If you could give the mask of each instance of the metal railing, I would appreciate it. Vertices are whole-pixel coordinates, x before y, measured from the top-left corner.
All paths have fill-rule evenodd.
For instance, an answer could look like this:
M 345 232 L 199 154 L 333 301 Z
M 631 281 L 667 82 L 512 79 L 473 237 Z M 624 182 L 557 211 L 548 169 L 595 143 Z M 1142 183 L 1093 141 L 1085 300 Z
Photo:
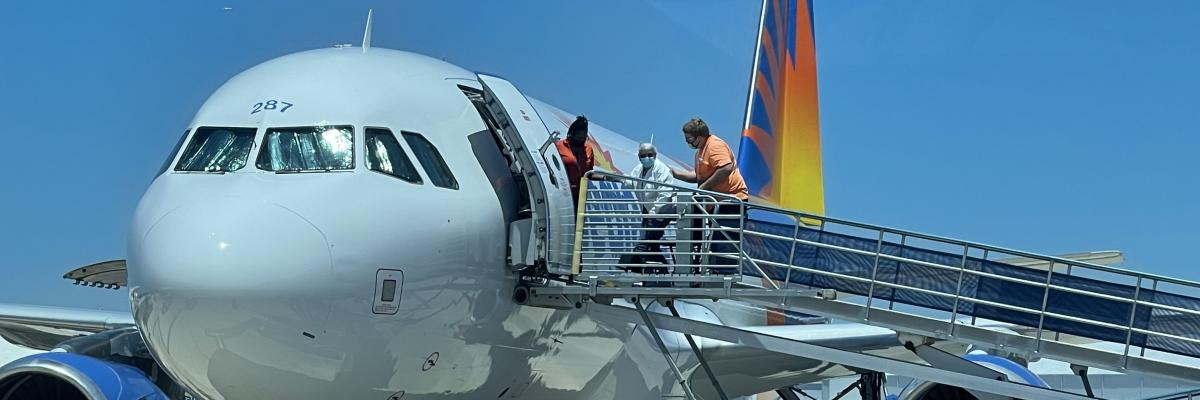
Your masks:
M 1170 324 L 1152 323 L 1154 317 L 1200 322 L 1200 283 L 944 237 L 862 223 L 744 202 L 728 195 L 594 171 L 588 178 L 595 183 L 584 190 L 583 223 L 576 227 L 584 245 L 574 253 L 582 275 L 619 274 L 653 265 L 657 273 L 708 275 L 716 272 L 733 274 L 738 285 L 766 288 L 793 288 L 803 278 L 823 277 L 844 287 L 809 286 L 855 293 L 866 306 L 862 321 L 871 322 L 871 310 L 892 309 L 899 303 L 944 316 L 946 338 L 954 338 L 956 325 L 976 325 L 979 306 L 1010 313 L 1008 319 L 983 316 L 1028 328 L 1023 334 L 1037 340 L 1032 352 L 1041 352 L 1043 341 L 1059 341 L 1061 333 L 1123 344 L 1121 368 L 1127 366 L 1132 350 L 1141 349 L 1134 357 L 1145 356 L 1148 347 L 1174 352 L 1187 355 L 1200 347 L 1200 330 L 1167 329 Z M 1082 309 L 1061 306 L 1062 296 L 1074 296 L 1107 306 L 1107 321 Z M 1025 297 L 981 296 L 980 282 L 988 282 L 1017 292 L 1039 293 Z M 902 266 L 945 283 L 941 286 L 910 283 L 901 272 Z M 790 247 L 769 258 L 753 248 L 747 254 L 747 241 Z M 1006 264 L 997 259 L 1015 257 L 1044 262 L 1045 270 Z M 672 209 L 653 199 L 639 199 L 638 193 L 670 193 Z M 757 223 L 788 227 L 791 234 L 756 228 Z M 798 251 L 806 254 L 826 252 L 837 257 L 798 259 Z M 925 298 L 925 303 L 906 301 L 898 293 Z M 665 219 L 665 227 L 641 222 L 646 219 Z M 646 210 L 656 205 L 672 213 L 651 213 Z M 1088 329 L 1109 330 L 1106 335 L 1089 335 Z M 647 239 L 647 233 L 663 231 L 663 238 Z M 1085 328 L 1062 333 L 1069 324 Z M 761 278 L 762 286 L 742 275 Z M 646 257 L 655 257 L 653 264 L 646 264 Z M 1128 313 L 1114 321 L 1114 313 Z M 848 258 L 858 259 L 858 264 L 843 261 Z M 842 262 L 835 266 L 815 264 Z
M 1150 323 L 1134 324 L 1139 319 L 1147 319 L 1153 316 L 1194 318 L 1200 324 L 1200 309 L 1183 307 L 1146 300 L 1142 294 L 1154 292 L 1185 299 L 1188 295 L 1160 291 L 1162 284 L 1174 285 L 1193 295 L 1200 293 L 1200 284 L 1184 280 L 1010 249 L 1001 247 L 849 221 L 767 206 L 750 204 L 747 209 L 790 218 L 798 229 L 790 238 L 748 230 L 746 236 L 789 241 L 794 246 L 806 246 L 874 258 L 869 278 L 838 273 L 805 266 L 757 260 L 761 263 L 787 269 L 787 273 L 800 272 L 859 282 L 868 285 L 865 301 L 867 306 L 865 321 L 870 321 L 870 311 L 880 287 L 919 293 L 951 301 L 950 314 L 946 320 L 948 337 L 954 337 L 954 325 L 964 323 L 958 319 L 963 304 L 983 305 L 1036 317 L 1037 323 L 1027 327 L 1035 329 L 1032 335 L 1036 341 L 1035 352 L 1040 351 L 1042 342 L 1047 339 L 1047 321 L 1051 318 L 1096 328 L 1118 330 L 1124 335 L 1122 368 L 1126 366 L 1132 349 L 1141 347 L 1138 356 L 1144 356 L 1151 337 L 1182 342 L 1189 346 L 1200 346 L 1200 331 L 1169 333 L 1152 327 Z M 957 277 L 954 291 L 942 291 L 877 279 L 882 260 L 934 269 Z M 1087 313 L 1053 312 L 1048 309 L 1052 299 L 1067 294 L 1128 305 L 1128 318 L 1120 323 L 1104 322 Z M 970 295 L 964 288 L 964 281 L 987 279 L 1034 288 L 1041 292 L 1039 308 L 1017 305 L 1028 301 L 985 299 Z M 878 244 L 873 251 L 828 244 L 800 238 L 801 220 L 819 220 L 817 228 L 822 232 L 839 231 L 838 227 L 864 231 Z M 995 258 L 1021 257 L 1046 263 L 1043 279 L 1032 279 L 969 268 L 968 263 L 987 262 L 996 263 Z M 928 242 L 923 248 L 940 247 L 936 252 L 960 254 L 955 264 L 940 263 L 888 254 L 882 250 L 889 234 L 903 246 L 913 246 L 912 239 L 919 239 Z M 1133 289 L 1130 296 L 1109 294 L 1055 283 L 1056 279 L 1068 276 L 1119 284 Z M 1145 335 L 1141 346 L 1134 346 L 1133 335 Z M 1021 270 L 1028 276 L 1029 268 L 1010 266 L 1014 271 Z M 894 298 L 889 301 L 889 309 L 894 306 Z M 969 324 L 977 323 L 973 314 Z M 1192 302 L 1192 307 L 1200 306 L 1200 302 Z M 1090 336 L 1076 332 L 1076 336 Z
M 582 193 L 582 223 L 576 225 L 576 234 L 582 238 L 575 259 L 580 274 L 611 274 L 644 268 L 666 268 L 668 273 L 702 275 L 716 274 L 742 276 L 740 260 L 746 259 L 741 252 L 741 236 L 744 232 L 746 205 L 735 197 L 718 193 L 665 185 L 640 179 L 625 177 L 594 171 L 585 180 L 587 184 Z M 658 196 L 664 193 L 670 193 L 663 199 Z
M 1186 390 L 1166 395 L 1151 397 L 1142 400 L 1191 400 L 1200 399 L 1200 388 L 1194 388 L 1192 389 Z

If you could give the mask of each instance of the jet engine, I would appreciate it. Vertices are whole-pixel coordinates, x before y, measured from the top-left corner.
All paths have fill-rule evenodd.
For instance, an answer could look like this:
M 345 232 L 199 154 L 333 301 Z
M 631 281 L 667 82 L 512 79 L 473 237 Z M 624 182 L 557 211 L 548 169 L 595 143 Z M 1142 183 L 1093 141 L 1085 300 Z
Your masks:
M 68 400 L 96 400 L 100 399 L 115 400 L 168 400 L 167 396 L 140 370 L 134 367 L 115 363 L 79 354 L 56 352 L 48 352 L 31 355 L 16 360 L 0 368 L 0 400 L 44 399 L 48 398 Z

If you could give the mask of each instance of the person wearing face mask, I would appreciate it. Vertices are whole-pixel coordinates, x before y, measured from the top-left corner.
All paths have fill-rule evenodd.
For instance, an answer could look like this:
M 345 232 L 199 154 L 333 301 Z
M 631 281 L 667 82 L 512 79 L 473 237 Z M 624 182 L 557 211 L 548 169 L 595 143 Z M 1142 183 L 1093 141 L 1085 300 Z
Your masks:
M 672 171 L 666 164 L 657 159 L 657 149 L 652 143 L 641 143 L 638 151 L 639 163 L 631 171 L 630 176 L 646 181 L 668 184 L 672 181 Z M 674 211 L 665 210 L 673 200 L 673 193 L 667 188 L 661 188 L 657 185 L 636 181 L 629 181 L 643 209 L 645 214 L 666 214 Z
M 683 125 L 682 129 L 686 143 L 692 148 L 696 150 L 694 171 L 680 171 L 672 170 L 674 177 L 682 181 L 697 184 L 699 189 L 732 195 L 743 201 L 749 200 L 747 186 L 736 165 L 734 155 L 728 144 L 722 139 L 710 133 L 707 125 L 701 118 L 693 118 Z
M 594 160 L 593 151 L 587 143 L 588 133 L 588 119 L 583 116 L 578 116 L 568 129 L 566 138 L 559 140 L 555 143 L 567 173 L 570 187 L 573 195 L 574 204 L 578 204 L 581 178 L 594 168 Z
M 662 187 L 653 183 L 671 184 L 672 180 L 671 168 L 657 158 L 657 150 L 652 143 L 641 143 L 638 151 L 639 163 L 633 168 L 628 176 L 640 179 L 640 181 L 626 180 L 625 185 L 634 191 L 644 214 L 650 215 L 659 214 L 664 217 L 643 217 L 641 222 L 643 241 L 638 243 L 634 249 L 634 253 L 654 253 L 649 255 L 639 254 L 621 258 L 620 264 L 639 264 L 654 262 L 663 266 L 642 268 L 643 273 L 667 273 L 666 260 L 661 254 L 661 241 L 670 222 L 668 215 L 675 213 L 673 192 L 668 188 Z M 654 282 L 647 282 L 647 286 L 654 286 Z
M 724 140 L 710 133 L 707 125 L 701 118 L 693 118 L 685 123 L 682 127 L 684 138 L 690 148 L 696 149 L 694 171 L 682 171 L 672 170 L 673 177 L 682 181 L 696 184 L 699 189 L 731 195 L 742 201 L 749 199 L 747 186 L 737 167 L 732 150 Z M 727 217 L 716 220 L 719 225 L 726 227 L 737 226 L 739 222 L 736 216 L 743 211 L 742 205 L 735 202 L 723 202 L 708 211 Z M 711 239 L 736 241 L 741 238 L 737 232 L 716 231 Z M 713 243 L 710 251 L 722 253 L 736 253 L 737 249 L 727 243 Z M 709 260 L 709 264 L 722 265 L 737 265 L 737 261 L 721 257 L 715 257 Z M 715 270 L 720 273 L 731 273 L 734 268 L 722 268 Z M 699 232 L 693 232 L 693 240 L 697 239 Z

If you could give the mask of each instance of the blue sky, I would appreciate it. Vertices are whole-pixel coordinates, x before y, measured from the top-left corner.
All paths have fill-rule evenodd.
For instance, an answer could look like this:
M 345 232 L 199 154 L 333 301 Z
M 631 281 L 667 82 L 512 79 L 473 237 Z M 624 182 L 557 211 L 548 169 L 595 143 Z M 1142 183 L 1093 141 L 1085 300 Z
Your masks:
M 334 3 L 229 0 L 188 2 L 18 2 L 5 5 L 5 23 L 0 25 L 0 115 L 7 130 L 0 228 L 0 302 L 127 309 L 126 292 L 75 287 L 58 277 L 75 266 L 124 256 L 128 221 L 140 195 L 201 102 L 227 78 L 258 63 L 291 52 L 360 41 L 367 8 L 375 8 L 374 45 L 425 53 L 472 69 L 503 75 L 531 95 L 638 139 L 654 134 L 664 151 L 685 159 L 689 153 L 678 134 L 680 124 L 694 115 L 707 119 L 717 134 L 732 140 L 740 131 L 758 12 L 757 1 L 577 2 L 391 2 L 345 1 Z M 1187 251 L 1200 241 L 1195 154 L 1200 147 L 1200 80 L 1199 3 L 1184 1 L 1129 2 L 1105 1 L 814 1 L 827 205 L 829 215 L 1048 253 L 1109 249 L 1125 250 L 1128 268 L 1200 280 Z

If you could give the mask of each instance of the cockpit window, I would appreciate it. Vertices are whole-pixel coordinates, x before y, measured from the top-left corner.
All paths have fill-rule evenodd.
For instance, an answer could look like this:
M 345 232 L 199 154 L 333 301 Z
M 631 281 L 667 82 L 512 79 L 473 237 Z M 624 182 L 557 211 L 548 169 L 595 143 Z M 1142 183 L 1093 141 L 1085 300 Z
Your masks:
M 378 128 L 365 128 L 367 163 L 369 169 L 399 178 L 412 183 L 421 184 L 422 180 L 412 162 L 406 154 L 398 141 L 389 130 Z
M 430 179 L 435 186 L 457 190 L 459 187 L 457 182 L 451 171 L 438 151 L 426 138 L 419 134 L 410 132 L 402 132 L 402 133 L 413 152 L 425 170 Z
M 201 127 L 196 130 L 188 146 L 173 170 L 178 171 L 213 172 L 225 172 L 236 171 L 245 166 L 249 154 L 254 145 L 255 128 L 209 127 Z
M 191 130 L 186 130 L 182 135 L 177 142 L 173 147 L 171 151 L 167 156 L 160 168 L 157 175 L 161 175 L 167 171 L 170 167 L 176 156 L 182 147 L 187 137 Z
M 280 172 L 292 172 L 350 170 L 354 168 L 353 129 L 348 126 L 316 126 L 311 127 L 273 128 L 267 130 L 262 148 L 256 162 L 257 167 L 264 170 Z

